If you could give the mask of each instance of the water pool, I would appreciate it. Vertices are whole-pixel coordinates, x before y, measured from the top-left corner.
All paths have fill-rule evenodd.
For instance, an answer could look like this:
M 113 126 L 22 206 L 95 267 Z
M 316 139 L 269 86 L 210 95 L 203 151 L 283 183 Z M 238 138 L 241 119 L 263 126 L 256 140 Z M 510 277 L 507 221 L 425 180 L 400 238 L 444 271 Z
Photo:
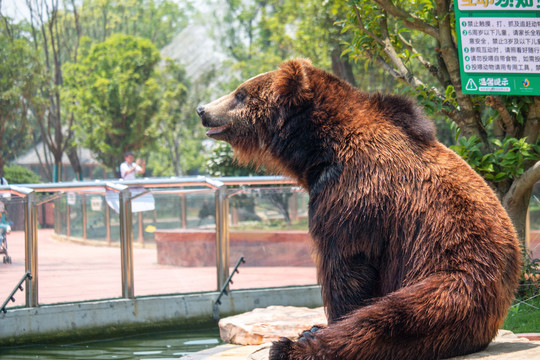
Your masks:
M 49 360 L 78 360 L 82 359 L 103 360 L 107 359 L 124 360 L 176 360 L 182 356 L 205 349 L 214 347 L 222 343 L 219 337 L 219 331 L 216 327 L 211 329 L 176 331 L 142 334 L 104 340 L 81 342 L 58 345 L 36 345 L 16 347 L 8 347 L 0 348 L 0 360 L 28 360 L 32 359 Z

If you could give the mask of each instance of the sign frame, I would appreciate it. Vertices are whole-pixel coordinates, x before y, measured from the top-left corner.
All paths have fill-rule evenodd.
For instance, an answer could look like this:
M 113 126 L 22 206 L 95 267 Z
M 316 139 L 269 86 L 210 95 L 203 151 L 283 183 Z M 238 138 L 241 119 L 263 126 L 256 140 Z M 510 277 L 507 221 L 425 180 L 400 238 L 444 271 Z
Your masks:
M 531 55 L 534 60 L 523 65 L 524 54 L 515 54 L 510 54 L 511 47 L 498 45 L 499 48 L 493 51 L 498 58 L 505 56 L 509 68 L 514 60 L 513 71 L 506 71 L 497 67 L 506 67 L 502 61 L 496 66 L 489 63 L 481 69 L 475 69 L 472 60 L 473 56 L 466 52 L 474 51 L 473 46 L 464 45 L 464 39 L 470 41 L 470 33 L 485 24 L 494 23 L 490 27 L 492 36 L 478 36 L 477 40 L 488 42 L 486 50 L 493 50 L 497 45 L 489 44 L 489 41 L 501 43 L 501 37 L 497 42 L 497 36 L 502 36 L 496 29 L 514 31 L 508 27 L 515 23 L 518 28 L 522 24 L 534 24 L 533 28 L 524 28 L 540 34 L 540 0 L 454 0 L 455 17 L 462 90 L 463 94 L 479 95 L 490 94 L 531 96 L 540 94 L 540 65 L 540 61 L 536 61 L 540 56 L 540 36 L 533 35 L 535 46 L 525 48 L 526 51 L 534 50 Z M 479 54 L 477 58 L 488 59 L 494 59 L 493 54 Z M 528 9 L 517 5 L 527 3 Z M 501 24 L 507 25 L 503 29 L 496 26 Z M 524 67 L 529 69 L 521 71 Z M 481 47 L 485 51 L 486 47 Z

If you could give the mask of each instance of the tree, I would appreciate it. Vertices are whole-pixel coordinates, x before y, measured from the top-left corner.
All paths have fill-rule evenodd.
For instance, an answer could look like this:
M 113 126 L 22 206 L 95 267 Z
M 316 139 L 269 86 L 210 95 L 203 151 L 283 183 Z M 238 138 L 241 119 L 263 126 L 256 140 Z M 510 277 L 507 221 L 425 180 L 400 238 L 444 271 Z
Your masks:
M 242 0 L 226 0 L 227 5 L 217 26 L 216 34 L 225 48 L 236 62 L 234 66 L 240 71 L 243 79 L 265 71 L 273 70 L 285 59 L 293 57 L 308 57 L 320 67 L 330 70 L 336 75 L 354 84 L 356 80 L 353 74 L 351 63 L 345 58 L 339 56 L 344 49 L 340 43 L 348 36 L 340 34 L 341 24 L 335 24 L 345 16 L 347 9 L 345 0 L 331 1 L 325 1 L 303 0 L 299 1 L 287 0 L 268 0 L 264 1 Z
M 68 61 L 77 62 L 77 51 L 81 34 L 78 13 L 74 0 L 63 2 L 64 8 L 69 10 L 60 10 L 58 0 L 47 1 L 43 0 L 25 0 L 30 12 L 30 26 L 34 47 L 41 52 L 41 56 L 47 80 L 41 84 L 39 92 L 44 101 L 35 104 L 32 108 L 32 112 L 41 131 L 42 139 L 53 156 L 54 160 L 54 168 L 49 180 L 58 181 L 62 180 L 62 156 L 66 152 L 77 176 L 82 179 L 82 168 L 75 148 L 73 144 L 73 134 L 72 127 L 74 114 L 66 113 L 61 97 L 61 91 L 63 84 L 62 65 Z
M 20 29 L 12 25 L 8 19 L 0 15 L 3 22 L 0 26 L 0 176 L 4 176 L 4 165 L 18 154 L 20 150 L 25 150 L 29 142 L 29 111 L 32 103 L 38 101 L 35 94 L 42 79 L 36 54 L 28 40 L 20 35 Z
M 83 144 L 93 151 L 102 163 L 112 169 L 116 169 L 125 151 L 142 149 L 154 140 L 156 134 L 151 131 L 151 121 L 158 108 L 158 85 L 155 77 L 154 68 L 160 58 L 159 52 L 149 40 L 117 33 L 100 43 L 92 45 L 76 64 L 67 64 L 64 68 L 66 86 L 73 106 L 72 110 L 78 120 L 73 126 Z
M 41 84 L 39 93 L 45 101 L 32 107 L 32 112 L 41 132 L 41 137 L 53 157 L 54 167 L 51 173 L 48 158 L 42 159 L 46 162 L 44 167 L 50 175 L 49 180 L 60 180 L 62 176 L 61 158 L 66 153 L 78 177 L 82 179 L 82 169 L 76 150 L 78 145 L 74 140 L 73 123 L 78 121 L 70 110 L 69 105 L 64 103 L 63 92 L 64 79 L 62 69 L 65 63 L 76 63 L 81 39 L 86 36 L 93 41 L 102 42 L 112 34 L 119 32 L 146 37 L 162 47 L 187 23 L 191 4 L 188 0 L 180 6 L 173 1 L 167 0 L 99 0 L 95 1 L 57 0 L 25 0 L 30 13 L 30 32 L 33 44 L 41 54 L 41 59 L 48 81 Z
M 240 176 L 261 175 L 261 172 L 258 172 L 254 169 L 247 167 L 239 166 L 234 159 L 232 147 L 228 143 L 222 142 L 216 142 L 212 148 L 211 152 L 207 155 L 205 163 L 205 170 L 207 174 L 214 177 L 235 176 Z
M 346 27 L 354 36 L 346 51 L 352 58 L 367 57 L 394 77 L 409 86 L 410 91 L 430 114 L 442 113 L 453 122 L 461 138 L 455 149 L 461 155 L 481 174 L 496 192 L 511 217 L 521 239 L 525 237 L 526 214 L 533 185 L 540 180 L 540 149 L 538 142 L 540 126 L 540 97 L 510 96 L 473 96 L 462 93 L 452 0 L 355 0 L 350 2 L 350 11 Z
M 183 28 L 187 25 L 192 6 L 190 1 L 177 2 L 168 0 L 83 0 L 80 12 L 83 33 L 97 42 L 101 42 L 115 33 L 122 33 L 128 35 L 143 37 L 150 40 L 157 48 L 161 48 L 169 43 L 172 38 Z
M 158 71 L 157 80 L 159 84 L 159 107 L 153 122 L 157 139 L 155 144 L 158 151 L 149 154 L 150 165 L 152 166 L 154 175 L 171 176 L 182 176 L 187 172 L 199 170 L 202 161 L 203 147 L 202 143 L 205 138 L 204 129 L 200 125 L 200 119 L 194 110 L 200 100 L 202 90 L 198 83 L 192 84 L 187 80 L 183 67 L 167 58 L 163 67 Z M 172 167 L 167 164 L 172 164 Z

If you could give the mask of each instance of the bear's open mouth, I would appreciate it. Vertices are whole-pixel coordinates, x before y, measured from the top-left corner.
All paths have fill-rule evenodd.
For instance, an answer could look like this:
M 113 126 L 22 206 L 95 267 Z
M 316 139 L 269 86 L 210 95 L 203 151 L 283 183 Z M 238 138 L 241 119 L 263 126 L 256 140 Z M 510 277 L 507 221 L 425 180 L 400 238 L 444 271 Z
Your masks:
M 227 124 L 215 127 L 210 127 L 206 133 L 207 137 L 208 136 L 219 134 L 226 130 L 227 129 L 233 124 L 231 123 L 227 123 Z

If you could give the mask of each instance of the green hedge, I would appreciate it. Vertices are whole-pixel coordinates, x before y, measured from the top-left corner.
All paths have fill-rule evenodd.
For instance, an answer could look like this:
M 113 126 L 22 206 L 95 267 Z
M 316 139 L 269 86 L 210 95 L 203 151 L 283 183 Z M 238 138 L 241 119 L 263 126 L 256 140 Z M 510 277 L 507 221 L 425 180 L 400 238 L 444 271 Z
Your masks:
M 15 165 L 10 166 L 4 166 L 4 177 L 9 184 L 26 184 L 37 183 L 41 182 L 39 176 L 32 171 L 28 169 L 21 166 Z

